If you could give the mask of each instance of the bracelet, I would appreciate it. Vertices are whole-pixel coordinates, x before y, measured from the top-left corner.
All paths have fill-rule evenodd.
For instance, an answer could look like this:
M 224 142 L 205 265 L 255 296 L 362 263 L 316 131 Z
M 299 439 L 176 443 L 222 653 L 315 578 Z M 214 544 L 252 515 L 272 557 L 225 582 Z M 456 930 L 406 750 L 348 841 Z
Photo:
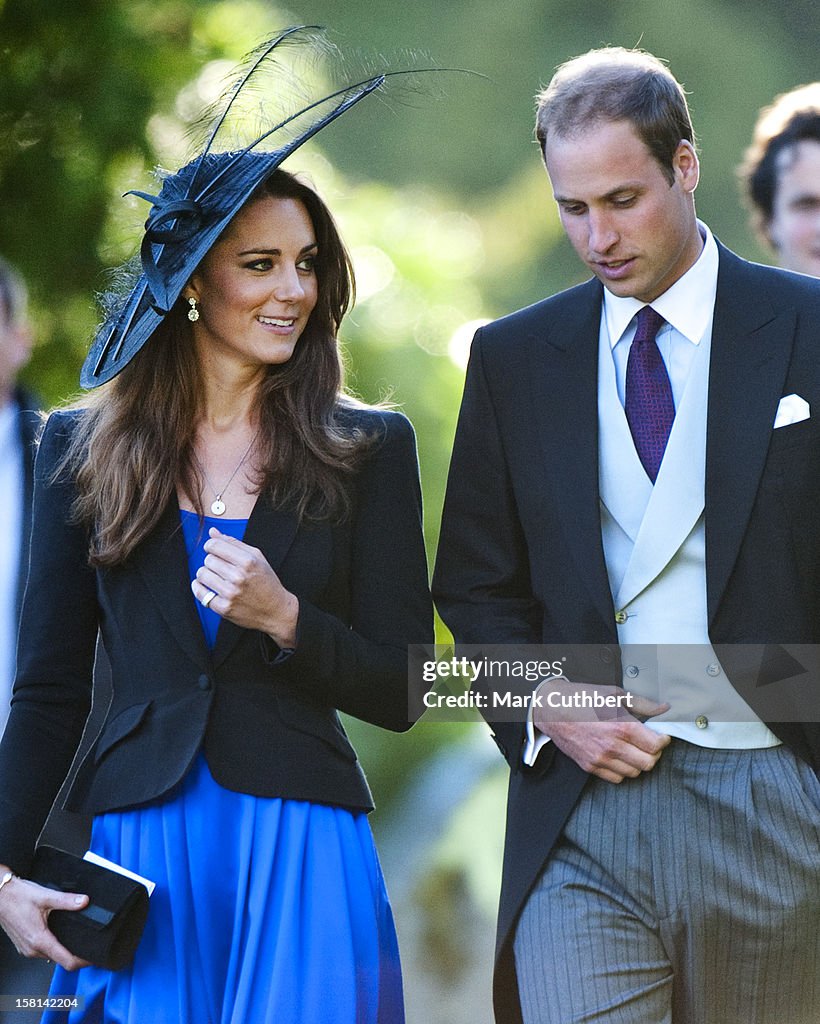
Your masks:
M 13 879 L 17 877 L 12 871 L 7 871 L 0 880 L 0 891 L 2 891 L 3 887 L 7 884 Z

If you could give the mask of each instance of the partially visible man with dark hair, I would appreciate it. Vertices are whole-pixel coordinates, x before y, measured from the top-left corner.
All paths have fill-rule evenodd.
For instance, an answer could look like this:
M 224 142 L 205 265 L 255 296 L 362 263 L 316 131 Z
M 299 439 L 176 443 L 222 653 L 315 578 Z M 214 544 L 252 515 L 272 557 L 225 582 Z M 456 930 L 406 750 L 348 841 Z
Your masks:
M 738 171 L 745 196 L 752 210 L 754 228 L 775 252 L 781 266 L 787 269 L 820 277 L 820 82 L 813 82 L 779 95 L 772 104 L 761 110 L 754 130 L 752 142 Z
M 33 445 L 38 419 L 33 399 L 17 385 L 18 374 L 29 360 L 32 346 L 32 334 L 27 322 L 27 291 L 22 278 L 6 260 L 0 257 L 0 492 L 3 496 L 4 523 L 0 536 L 0 734 L 6 726 L 13 678 L 17 628 L 27 566 L 34 449 Z
M 35 398 L 18 384 L 18 376 L 30 358 L 34 338 L 27 319 L 28 293 L 23 277 L 0 255 L 0 492 L 3 510 L 3 526 L 0 530 L 0 735 L 4 730 L 8 716 L 15 666 L 17 631 L 27 571 L 30 536 L 35 445 L 40 419 Z M 3 933 L 0 937 L 0 995 L 23 997 L 46 996 L 52 967 L 44 961 L 29 961 L 20 956 Z M 6 1009 L 0 1016 L 5 1024 L 12 1024 L 33 1019 L 29 1011 Z

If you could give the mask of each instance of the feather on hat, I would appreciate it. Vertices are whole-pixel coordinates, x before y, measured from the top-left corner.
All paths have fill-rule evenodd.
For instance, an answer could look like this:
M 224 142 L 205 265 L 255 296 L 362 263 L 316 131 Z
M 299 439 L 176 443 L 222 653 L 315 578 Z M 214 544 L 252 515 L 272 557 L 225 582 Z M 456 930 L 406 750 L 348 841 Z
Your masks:
M 200 154 L 175 173 L 165 177 L 158 196 L 136 191 L 132 193 L 152 203 L 140 251 L 141 273 L 129 295 L 109 312 L 94 339 L 81 371 L 80 385 L 88 390 L 111 380 L 137 354 L 175 304 L 193 272 L 236 214 L 264 180 L 300 146 L 360 100 L 381 87 L 394 72 L 383 72 L 340 85 L 312 100 L 291 68 L 283 68 L 277 59 L 284 46 L 304 45 L 312 60 L 334 52 L 316 26 L 296 26 L 283 31 L 251 53 L 217 106 L 208 113 L 206 141 Z M 255 85 L 262 79 L 276 91 L 276 120 L 247 145 L 218 152 L 221 139 L 235 129 L 231 115 L 239 109 L 239 99 L 252 99 Z M 270 84 L 271 72 L 277 81 Z

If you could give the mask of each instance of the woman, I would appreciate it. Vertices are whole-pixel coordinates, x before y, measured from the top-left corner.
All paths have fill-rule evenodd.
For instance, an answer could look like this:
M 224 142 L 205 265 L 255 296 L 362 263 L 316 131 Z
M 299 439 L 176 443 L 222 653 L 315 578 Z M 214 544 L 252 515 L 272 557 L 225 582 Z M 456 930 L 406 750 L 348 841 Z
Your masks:
M 342 393 L 336 336 L 351 290 L 350 263 L 324 203 L 266 153 L 247 152 L 207 155 L 166 180 L 154 204 L 154 235 L 143 248 L 143 276 L 93 348 L 83 374 L 110 381 L 78 410 L 54 413 L 46 425 L 37 462 L 33 554 L 23 618 L 14 706 L 0 756 L 0 921 L 21 952 L 57 961 L 52 993 L 84 995 L 87 1009 L 70 1013 L 68 1021 L 400 1023 L 403 1011 L 395 932 L 365 814 L 373 807 L 366 782 L 334 708 L 397 731 L 408 727 L 406 644 L 429 642 L 432 630 L 412 429 L 401 415 L 359 406 Z M 91 849 L 157 883 L 134 964 L 115 974 L 80 962 L 47 930 L 47 911 L 85 906 L 85 895 L 56 893 L 24 879 L 37 834 L 75 753 L 90 706 L 92 664 L 98 627 L 111 663 L 113 696 L 104 727 L 79 768 L 65 805 L 95 815 Z

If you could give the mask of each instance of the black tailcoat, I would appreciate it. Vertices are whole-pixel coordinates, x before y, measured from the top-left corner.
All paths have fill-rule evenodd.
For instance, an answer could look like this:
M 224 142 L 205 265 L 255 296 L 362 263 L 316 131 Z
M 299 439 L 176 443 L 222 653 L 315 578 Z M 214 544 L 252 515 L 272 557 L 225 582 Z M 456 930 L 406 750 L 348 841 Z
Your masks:
M 613 605 L 603 553 L 598 486 L 597 364 L 603 286 L 595 279 L 482 328 L 474 341 L 451 464 L 434 586 L 438 608 L 459 643 L 597 645 L 587 672 L 591 681 L 620 685 L 622 678 Z M 820 642 L 820 281 L 745 262 L 721 246 L 712 336 L 708 404 L 705 510 L 707 592 L 710 636 L 731 680 L 734 645 Z M 549 744 L 531 771 L 522 765 L 523 723 L 491 722 L 496 740 L 511 768 L 495 991 L 497 1019 L 503 1024 L 521 1020 L 511 946 L 517 917 L 588 777 L 574 763 Z M 769 726 L 801 757 L 820 769 L 820 725 L 774 722 Z M 809 420 L 772 430 L 780 398 L 797 393 L 812 407 Z

